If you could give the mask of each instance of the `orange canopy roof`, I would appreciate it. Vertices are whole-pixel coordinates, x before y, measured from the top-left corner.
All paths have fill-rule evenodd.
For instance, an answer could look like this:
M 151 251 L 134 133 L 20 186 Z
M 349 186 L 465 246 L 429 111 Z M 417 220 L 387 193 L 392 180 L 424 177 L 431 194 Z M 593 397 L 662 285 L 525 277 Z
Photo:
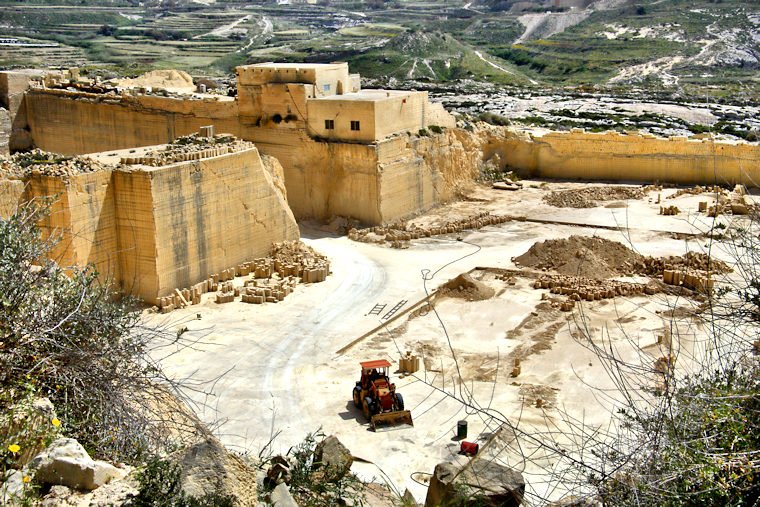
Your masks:
M 390 367 L 391 363 L 384 359 L 380 359 L 382 360 L 377 360 L 361 362 L 360 364 L 363 369 L 370 369 L 375 368 Z

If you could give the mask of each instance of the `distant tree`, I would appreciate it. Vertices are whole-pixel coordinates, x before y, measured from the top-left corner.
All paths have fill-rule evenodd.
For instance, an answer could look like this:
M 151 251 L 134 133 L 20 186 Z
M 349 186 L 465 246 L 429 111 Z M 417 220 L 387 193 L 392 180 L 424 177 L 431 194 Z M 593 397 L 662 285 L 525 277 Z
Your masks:
M 111 25 L 105 24 L 99 28 L 99 29 L 97 33 L 100 35 L 107 36 L 113 36 L 117 31 L 117 27 Z

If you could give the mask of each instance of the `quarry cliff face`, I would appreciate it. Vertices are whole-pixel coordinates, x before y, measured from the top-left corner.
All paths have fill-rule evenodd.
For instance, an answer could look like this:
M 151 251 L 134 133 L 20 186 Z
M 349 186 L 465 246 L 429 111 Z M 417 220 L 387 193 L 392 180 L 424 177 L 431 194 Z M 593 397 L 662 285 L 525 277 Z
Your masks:
M 681 184 L 741 184 L 757 187 L 760 167 L 760 146 L 754 143 L 722 141 L 709 138 L 693 138 L 679 137 L 663 138 L 636 132 L 622 134 L 617 132 L 591 133 L 575 129 L 565 132 L 536 131 L 494 126 L 481 123 L 469 130 L 457 129 L 457 136 L 472 156 L 501 169 L 514 170 L 524 176 L 537 178 L 650 182 L 667 182 Z
M 288 66 L 278 69 L 252 67 L 246 72 L 267 83 L 242 88 L 242 97 L 173 97 L 127 93 L 116 95 L 34 87 L 24 92 L 14 123 L 14 132 L 21 132 L 37 146 L 48 151 L 77 154 L 165 143 L 209 125 L 255 143 L 260 153 L 278 160 L 282 176 L 274 161 L 265 163 L 273 168 L 273 184 L 286 189 L 288 203 L 296 218 L 329 219 L 334 216 L 350 217 L 372 226 L 408 217 L 454 198 L 477 178 L 483 167 L 513 170 L 530 177 L 595 180 L 657 181 L 687 184 L 756 184 L 758 145 L 689 138 L 657 138 L 652 135 L 607 133 L 533 131 L 479 124 L 457 129 L 451 116 L 421 95 L 367 92 L 322 97 L 321 78 L 330 78 L 334 68 Z M 345 113 L 356 117 L 356 129 L 381 121 L 383 134 L 360 131 L 362 140 L 330 133 L 348 120 L 327 107 L 335 101 Z M 312 83 L 291 82 L 295 72 L 313 72 Z M 356 116 L 361 105 L 372 104 L 371 116 Z M 319 106 L 319 118 L 307 118 L 308 105 Z M 411 118 L 421 130 L 400 128 Z M 315 136 L 309 122 L 324 130 L 325 136 Z

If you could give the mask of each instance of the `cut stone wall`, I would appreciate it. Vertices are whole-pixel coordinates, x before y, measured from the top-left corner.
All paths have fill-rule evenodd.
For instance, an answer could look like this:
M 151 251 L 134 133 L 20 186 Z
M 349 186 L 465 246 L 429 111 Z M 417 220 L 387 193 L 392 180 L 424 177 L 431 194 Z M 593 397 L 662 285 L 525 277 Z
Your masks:
M 213 124 L 218 132 L 226 132 L 240 137 L 240 124 L 237 111 L 237 103 L 232 100 L 190 100 L 153 96 L 128 96 L 123 98 L 112 96 L 69 92 L 61 90 L 32 90 L 27 93 L 25 102 L 29 126 L 36 147 L 48 151 L 65 154 L 80 154 L 162 144 L 172 141 L 180 136 L 197 132 L 201 126 Z
M 156 245 L 155 259 L 158 276 L 158 297 L 169 295 L 176 287 L 188 287 L 222 270 L 268 254 L 274 242 L 297 239 L 299 235 L 298 227 L 285 199 L 277 192 L 270 174 L 264 168 L 257 150 L 252 149 L 245 152 L 153 169 L 145 169 L 150 173 L 152 206 L 154 214 Z
M 615 132 L 589 133 L 575 131 L 567 133 L 554 132 L 533 138 L 530 156 L 510 165 L 523 168 L 538 177 L 602 180 L 627 180 L 647 182 L 655 181 L 688 184 L 743 184 L 757 187 L 760 183 L 760 145 L 741 142 L 725 142 L 677 137 L 668 139 L 647 135 L 632 134 L 626 135 Z
M 32 175 L 27 182 L 24 200 L 40 197 L 50 196 L 55 199 L 51 206 L 50 215 L 39 224 L 44 236 L 57 238 L 58 242 L 49 256 L 61 266 L 85 265 L 92 264 L 104 279 L 119 280 L 119 253 L 114 204 L 114 191 L 109 170 L 99 172 L 80 174 L 64 178 L 41 175 Z
M 524 176 L 554 179 L 565 179 L 652 182 L 656 181 L 683 184 L 733 184 L 740 183 L 753 187 L 760 187 L 760 146 L 756 143 L 737 142 L 679 137 L 665 138 L 640 133 L 621 134 L 616 132 L 590 133 L 577 130 L 566 132 L 530 132 L 507 127 L 498 127 L 481 124 L 470 133 L 459 130 L 459 139 L 484 161 L 499 160 L 502 168 L 517 170 Z
M 173 292 L 175 288 L 187 287 L 206 279 L 209 275 L 268 254 L 273 243 L 299 238 L 298 227 L 284 195 L 278 189 L 275 179 L 282 179 L 275 164 L 270 163 L 267 170 L 255 147 L 220 156 L 159 167 L 133 166 L 123 170 L 93 172 L 65 177 L 34 175 L 25 183 L 17 180 L 0 182 L 0 212 L 7 217 L 20 201 L 42 196 L 56 196 L 50 215 L 40 223 L 43 233 L 61 238 L 50 257 L 63 266 L 94 264 L 103 279 L 116 283 L 123 292 L 139 296 L 151 304 Z
M 25 186 L 24 182 L 17 180 L 8 180 L 0 179 L 0 217 L 8 217 L 14 213 L 19 202 L 22 202 L 24 191 Z

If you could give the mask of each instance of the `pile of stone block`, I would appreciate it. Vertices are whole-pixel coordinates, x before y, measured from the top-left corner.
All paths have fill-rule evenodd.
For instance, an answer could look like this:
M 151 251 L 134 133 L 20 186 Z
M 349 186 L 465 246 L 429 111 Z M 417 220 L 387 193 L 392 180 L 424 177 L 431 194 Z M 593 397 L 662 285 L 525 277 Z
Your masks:
M 562 275 L 545 275 L 534 282 L 533 287 L 537 289 L 549 289 L 551 293 L 569 297 L 560 304 L 560 311 L 572 311 L 576 302 L 581 300 L 592 301 L 607 299 L 611 299 L 618 296 L 652 295 L 658 292 L 658 287 L 654 285 L 610 280 L 600 280 L 583 277 Z
M 293 292 L 297 283 L 297 278 L 290 276 L 285 278 L 279 278 L 267 280 L 249 280 L 245 282 L 245 286 L 240 289 L 241 302 L 252 304 L 275 303 L 282 300 Z
M 316 283 L 324 281 L 330 273 L 330 263 L 326 257 L 295 241 L 274 244 L 272 257 L 260 258 L 224 270 L 189 288 L 175 289 L 174 294 L 158 299 L 158 307 L 162 313 L 167 313 L 175 309 L 200 303 L 202 294 L 216 291 L 215 302 L 221 304 L 231 302 L 240 297 L 242 302 L 256 304 L 281 301 L 293 291 L 297 283 Z M 234 287 L 232 281 L 237 277 L 251 277 L 240 287 Z
M 714 281 L 707 272 L 701 271 L 680 270 L 670 269 L 663 270 L 663 282 L 669 285 L 682 286 L 700 292 L 711 292 L 714 287 Z
M 676 206 L 673 205 L 669 206 L 660 206 L 659 209 L 659 214 L 662 215 L 669 216 L 676 215 L 680 213 L 680 209 Z
M 448 222 L 438 226 L 421 226 L 404 222 L 400 222 L 384 226 L 379 226 L 362 229 L 349 229 L 348 234 L 349 239 L 360 242 L 377 242 L 377 238 L 392 244 L 433 236 L 458 233 L 467 230 L 476 230 L 489 225 L 498 225 L 513 219 L 508 216 L 491 215 L 488 211 L 457 220 Z
M 399 371 L 407 374 L 411 374 L 419 371 L 420 366 L 419 357 L 412 355 L 411 351 L 407 351 L 404 357 L 400 358 L 399 363 Z
M 26 179 L 32 175 L 64 178 L 70 176 L 107 170 L 112 170 L 114 167 L 86 157 L 72 156 L 65 156 L 36 149 L 29 152 L 20 152 L 13 155 L 9 158 L 0 158 L 0 176 L 9 179 Z
M 186 161 L 198 160 L 225 155 L 253 148 L 254 144 L 247 141 L 240 140 L 229 134 L 214 135 L 214 130 L 213 126 L 200 127 L 200 133 L 177 138 L 173 143 L 166 145 L 159 149 L 146 152 L 143 156 L 122 157 L 119 163 L 127 165 L 142 165 L 158 167 Z

